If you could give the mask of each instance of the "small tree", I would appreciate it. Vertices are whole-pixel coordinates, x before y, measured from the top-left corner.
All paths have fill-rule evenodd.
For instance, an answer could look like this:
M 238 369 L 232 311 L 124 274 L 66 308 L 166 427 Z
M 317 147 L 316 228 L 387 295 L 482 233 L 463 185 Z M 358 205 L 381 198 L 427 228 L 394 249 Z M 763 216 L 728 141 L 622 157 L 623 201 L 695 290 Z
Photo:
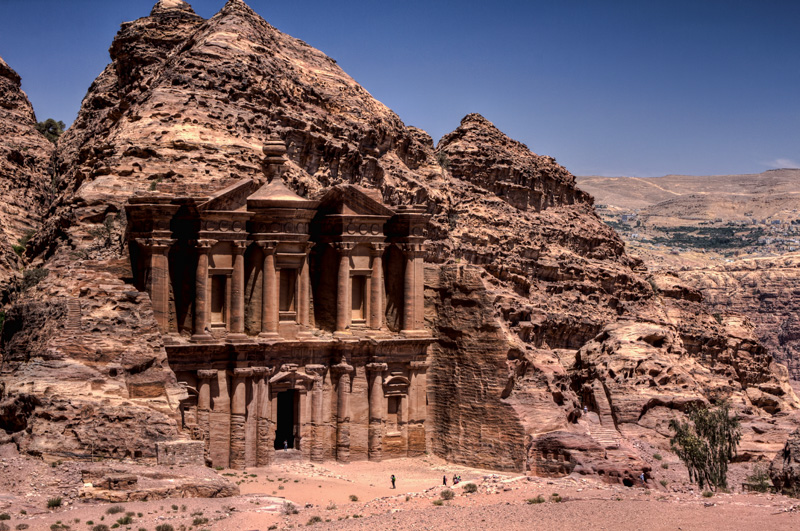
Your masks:
M 672 448 L 687 467 L 690 481 L 698 483 L 701 489 L 707 485 L 715 489 L 727 487 L 727 476 L 728 464 L 736 454 L 736 450 L 741 440 L 740 420 L 738 416 L 731 417 L 729 404 L 723 400 L 716 408 L 696 407 L 691 408 L 688 413 L 688 421 L 672 420 L 669 425 L 676 435 L 669 440 Z
M 64 131 L 66 127 L 63 121 L 57 121 L 51 118 L 49 118 L 42 122 L 38 122 L 36 125 L 37 130 L 45 136 L 50 142 L 56 143 L 58 139 Z

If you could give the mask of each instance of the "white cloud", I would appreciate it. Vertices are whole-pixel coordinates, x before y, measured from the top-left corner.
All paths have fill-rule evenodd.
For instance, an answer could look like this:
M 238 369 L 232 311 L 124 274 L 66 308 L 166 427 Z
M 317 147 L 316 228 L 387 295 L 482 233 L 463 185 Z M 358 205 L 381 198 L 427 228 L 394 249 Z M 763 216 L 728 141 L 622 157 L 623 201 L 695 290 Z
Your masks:
M 773 160 L 766 163 L 766 165 L 772 168 L 789 168 L 800 169 L 800 164 L 791 159 L 787 158 L 778 158 Z

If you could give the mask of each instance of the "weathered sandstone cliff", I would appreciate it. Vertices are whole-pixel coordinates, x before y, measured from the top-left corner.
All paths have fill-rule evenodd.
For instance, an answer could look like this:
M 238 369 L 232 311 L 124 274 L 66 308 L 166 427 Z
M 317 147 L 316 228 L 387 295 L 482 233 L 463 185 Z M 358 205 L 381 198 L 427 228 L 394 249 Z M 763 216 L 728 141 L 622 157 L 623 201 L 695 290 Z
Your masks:
M 0 198 L 0 286 L 7 286 L 10 281 L 20 276 L 20 270 L 23 264 L 21 257 L 25 241 L 40 226 L 42 213 L 50 196 L 50 174 L 51 158 L 54 147 L 36 128 L 36 118 L 32 107 L 21 87 L 21 80 L 18 74 L 0 58 Z M 13 245 L 19 246 L 15 253 Z
M 427 203 L 430 215 L 426 279 L 426 324 L 434 332 L 428 393 L 429 449 L 456 462 L 549 475 L 582 472 L 629 480 L 648 470 L 630 441 L 639 437 L 663 446 L 667 422 L 689 404 L 729 397 L 748 423 L 766 427 L 748 431 L 745 444 L 751 455 L 777 451 L 785 439 L 773 415 L 793 412 L 799 404 L 787 381 L 746 326 L 734 320 L 712 318 L 697 293 L 671 278 L 649 278 L 639 262 L 625 255 L 623 242 L 594 214 L 591 197 L 575 188 L 574 177 L 550 157 L 537 156 L 499 131 L 487 119 L 472 113 L 435 148 L 429 134 L 408 126 L 343 72 L 331 58 L 269 25 L 240 0 L 230 0 L 218 14 L 205 22 L 180 0 L 160 1 L 149 16 L 124 25 L 111 47 L 112 62 L 89 89 L 78 118 L 58 146 L 59 195 L 34 243 L 39 265 L 51 271 L 11 312 L 3 337 L 4 427 L 23 450 L 84 456 L 89 450 L 110 455 L 153 456 L 153 442 L 180 437 L 177 404 L 183 392 L 169 367 L 148 297 L 132 288 L 124 240 L 123 203 L 136 192 L 183 193 L 219 189 L 245 177 L 261 180 L 261 150 L 268 133 L 279 135 L 287 146 L 291 166 L 284 179 L 297 193 L 308 196 L 337 183 L 353 183 L 378 190 L 389 204 Z
M 714 313 L 734 312 L 747 316 L 755 326 L 755 334 L 761 343 L 774 354 L 777 361 L 787 366 L 791 379 L 800 380 L 800 321 L 797 316 L 797 299 L 800 294 L 800 257 L 796 253 L 779 257 L 749 258 L 706 268 L 688 268 L 679 272 L 680 277 L 687 283 L 701 290 Z

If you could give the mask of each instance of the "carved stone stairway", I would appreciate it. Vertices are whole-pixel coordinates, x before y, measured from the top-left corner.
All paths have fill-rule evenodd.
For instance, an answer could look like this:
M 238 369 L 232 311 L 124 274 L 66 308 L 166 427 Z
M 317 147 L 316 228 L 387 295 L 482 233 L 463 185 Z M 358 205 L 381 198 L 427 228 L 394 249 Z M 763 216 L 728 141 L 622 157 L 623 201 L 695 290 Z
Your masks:
M 621 435 L 616 429 L 611 408 L 606 395 L 605 390 L 602 384 L 599 380 L 595 380 L 592 384 L 592 390 L 593 396 L 600 422 L 599 424 L 594 424 L 590 423 L 590 431 L 591 435 L 603 448 L 608 449 L 619 448 L 620 445 Z

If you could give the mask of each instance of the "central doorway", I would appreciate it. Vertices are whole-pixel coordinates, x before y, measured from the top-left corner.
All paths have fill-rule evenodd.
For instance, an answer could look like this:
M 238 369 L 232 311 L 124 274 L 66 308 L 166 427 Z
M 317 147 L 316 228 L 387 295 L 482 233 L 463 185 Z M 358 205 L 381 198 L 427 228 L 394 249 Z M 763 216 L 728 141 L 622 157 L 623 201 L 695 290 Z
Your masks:
M 297 424 L 297 408 L 296 406 L 297 394 L 295 390 L 288 390 L 277 393 L 277 418 L 276 435 L 274 445 L 275 450 L 282 450 L 284 447 L 284 441 L 286 441 L 289 449 L 295 448 L 295 427 Z

